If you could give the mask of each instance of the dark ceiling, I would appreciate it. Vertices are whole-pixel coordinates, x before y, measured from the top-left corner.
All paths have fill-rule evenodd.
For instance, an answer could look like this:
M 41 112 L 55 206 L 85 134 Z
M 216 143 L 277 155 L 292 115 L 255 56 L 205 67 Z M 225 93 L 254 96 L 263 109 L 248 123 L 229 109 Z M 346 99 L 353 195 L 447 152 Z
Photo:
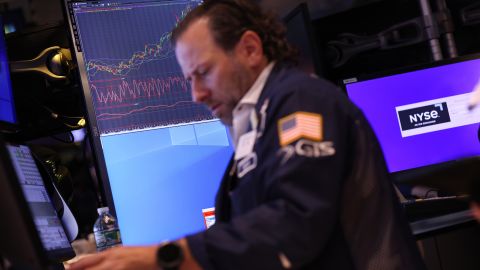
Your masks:
M 61 0 L 0 0 L 0 12 L 7 10 L 17 10 L 21 13 L 28 25 L 42 25 L 56 23 L 62 20 L 62 15 Z M 375 0 L 298 0 L 257 0 L 263 8 L 270 10 L 274 10 L 279 16 L 283 16 L 302 2 L 307 2 L 311 15 L 312 19 L 315 19 L 354 7 L 370 2 L 377 1 Z
M 259 0 L 260 5 L 264 8 L 270 10 L 274 10 L 281 16 L 283 16 L 302 2 L 306 2 L 309 8 L 311 15 L 312 19 L 316 19 L 322 17 L 342 11 L 371 2 L 378 1 L 376 0 L 302 0 Z

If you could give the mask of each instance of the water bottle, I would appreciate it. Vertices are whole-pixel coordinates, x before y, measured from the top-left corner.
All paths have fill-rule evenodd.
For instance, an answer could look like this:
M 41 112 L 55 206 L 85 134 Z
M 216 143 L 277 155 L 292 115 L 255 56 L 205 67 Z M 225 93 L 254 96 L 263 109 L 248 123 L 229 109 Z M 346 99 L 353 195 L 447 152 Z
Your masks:
M 121 245 L 121 238 L 119 229 L 118 224 L 116 218 L 109 213 L 109 207 L 103 207 L 97 209 L 99 216 L 94 225 L 94 235 L 96 243 L 97 251 L 102 251 L 109 248 L 119 245 Z

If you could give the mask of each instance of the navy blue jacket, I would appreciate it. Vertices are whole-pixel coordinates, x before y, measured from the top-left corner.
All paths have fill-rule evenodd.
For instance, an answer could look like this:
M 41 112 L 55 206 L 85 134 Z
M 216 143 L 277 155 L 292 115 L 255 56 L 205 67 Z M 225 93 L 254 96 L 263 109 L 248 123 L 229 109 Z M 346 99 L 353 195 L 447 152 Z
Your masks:
M 246 269 L 251 270 L 298 269 L 385 270 L 425 269 L 408 226 L 403 216 L 392 187 L 381 150 L 372 131 L 360 110 L 353 105 L 335 86 L 321 79 L 315 79 L 296 69 L 277 64 L 268 79 L 256 107 L 258 117 L 257 136 L 252 154 L 231 164 L 225 175 L 216 199 L 216 224 L 206 231 L 186 237 L 193 254 L 204 269 Z M 281 120 L 297 112 L 321 116 L 321 138 L 300 137 L 282 146 L 279 138 L 285 135 Z

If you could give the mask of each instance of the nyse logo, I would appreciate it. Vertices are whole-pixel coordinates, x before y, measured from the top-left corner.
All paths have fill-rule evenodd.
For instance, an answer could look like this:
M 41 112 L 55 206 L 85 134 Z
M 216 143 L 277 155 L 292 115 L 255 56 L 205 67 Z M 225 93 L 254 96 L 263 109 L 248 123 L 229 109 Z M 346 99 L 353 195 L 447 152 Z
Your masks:
M 433 125 L 450 122 L 450 117 L 448 109 L 446 102 L 439 103 L 400 111 L 397 112 L 400 120 L 402 131 Z

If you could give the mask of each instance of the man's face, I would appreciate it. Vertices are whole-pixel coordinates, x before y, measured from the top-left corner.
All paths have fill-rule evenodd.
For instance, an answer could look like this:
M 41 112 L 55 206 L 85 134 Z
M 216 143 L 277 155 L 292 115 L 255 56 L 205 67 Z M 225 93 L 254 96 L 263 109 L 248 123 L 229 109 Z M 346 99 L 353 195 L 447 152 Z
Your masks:
M 191 83 L 193 100 L 204 104 L 208 106 L 215 116 L 219 118 L 225 125 L 232 125 L 232 111 L 253 82 L 252 77 L 245 62 L 245 57 L 235 49 L 230 52 L 226 52 L 216 44 L 208 27 L 208 19 L 201 18 L 191 24 L 189 28 L 183 33 L 177 41 L 175 52 L 185 78 Z

